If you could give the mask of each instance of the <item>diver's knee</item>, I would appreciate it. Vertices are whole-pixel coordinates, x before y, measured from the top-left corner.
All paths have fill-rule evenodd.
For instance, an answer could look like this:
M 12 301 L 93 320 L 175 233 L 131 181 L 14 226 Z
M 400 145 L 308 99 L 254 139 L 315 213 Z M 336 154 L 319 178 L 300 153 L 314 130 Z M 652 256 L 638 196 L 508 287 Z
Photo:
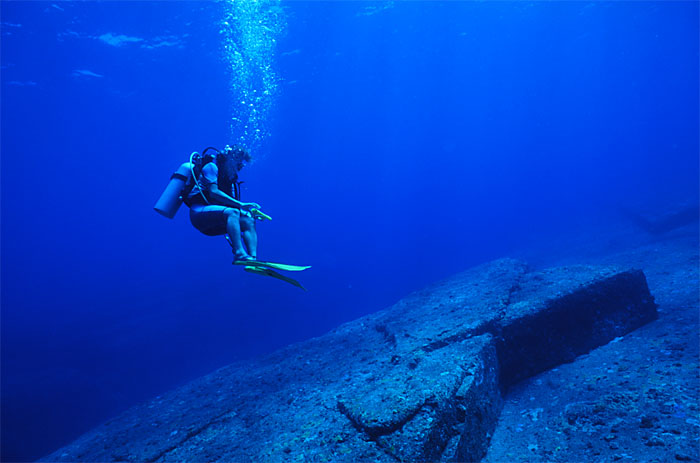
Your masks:
M 250 229 L 254 229 L 255 224 L 255 220 L 249 216 L 245 216 L 241 215 L 240 219 L 241 227 L 246 230 Z
M 239 219 L 240 217 L 240 210 L 235 208 L 228 208 L 224 210 L 224 213 L 228 220 L 229 219 Z

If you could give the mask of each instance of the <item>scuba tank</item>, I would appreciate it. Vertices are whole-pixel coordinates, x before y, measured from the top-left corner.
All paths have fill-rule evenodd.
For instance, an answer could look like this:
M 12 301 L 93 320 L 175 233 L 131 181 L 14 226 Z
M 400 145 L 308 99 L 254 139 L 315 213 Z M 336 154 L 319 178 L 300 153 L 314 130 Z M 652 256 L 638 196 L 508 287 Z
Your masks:
M 157 212 L 168 218 L 173 219 L 184 200 L 189 194 L 196 184 L 199 188 L 198 178 L 204 165 L 215 160 L 215 156 L 207 153 L 210 150 L 220 153 L 216 148 L 210 147 L 205 149 L 201 155 L 197 152 L 193 152 L 190 156 L 189 162 L 183 163 L 171 177 L 171 180 L 154 207 Z M 204 201 L 208 202 L 205 196 Z
M 190 162 L 184 162 L 171 176 L 170 181 L 157 202 L 154 207 L 155 211 L 170 219 L 174 217 L 183 202 L 182 193 L 185 187 L 192 179 L 193 164 Z

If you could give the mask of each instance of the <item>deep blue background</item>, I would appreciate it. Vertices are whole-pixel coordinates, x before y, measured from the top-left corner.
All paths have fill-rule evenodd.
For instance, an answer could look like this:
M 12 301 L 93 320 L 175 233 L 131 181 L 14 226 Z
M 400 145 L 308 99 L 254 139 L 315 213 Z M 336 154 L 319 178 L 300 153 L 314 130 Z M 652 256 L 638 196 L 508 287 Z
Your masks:
M 697 2 L 379 3 L 286 2 L 288 28 L 279 40 L 277 70 L 283 81 L 271 121 L 272 137 L 255 153 L 257 161 L 243 172 L 245 200 L 258 201 L 275 220 L 259 225 L 262 259 L 314 265 L 300 276 L 309 293 L 230 267 L 230 250 L 222 238 L 206 238 L 190 226 L 185 208 L 171 222 L 151 210 L 172 172 L 193 151 L 230 142 L 228 126 L 233 101 L 218 32 L 224 4 L 203 2 L 90 2 L 80 3 L 2 2 L 2 460 L 21 460 L 42 457 L 125 408 L 238 359 L 246 358 L 322 333 L 346 321 L 381 308 L 439 278 L 561 234 L 581 233 L 615 218 L 620 207 L 653 214 L 668 204 L 698 201 L 698 8 Z M 135 43 L 114 47 L 92 38 L 107 33 L 145 38 L 177 36 L 183 45 L 146 49 Z M 89 70 L 104 77 L 74 76 L 74 70 Z

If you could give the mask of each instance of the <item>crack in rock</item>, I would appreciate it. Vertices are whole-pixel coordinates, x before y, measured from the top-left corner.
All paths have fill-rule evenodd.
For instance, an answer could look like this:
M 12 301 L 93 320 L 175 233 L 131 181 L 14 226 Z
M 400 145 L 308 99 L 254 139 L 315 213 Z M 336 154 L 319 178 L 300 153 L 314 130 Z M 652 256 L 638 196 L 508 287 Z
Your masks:
M 226 410 L 220 414 L 212 417 L 211 421 L 206 422 L 201 426 L 186 433 L 185 437 L 180 441 L 165 448 L 157 454 L 144 460 L 150 463 L 155 462 L 166 455 L 184 444 L 189 440 L 205 431 L 212 426 L 219 424 L 222 417 L 232 412 L 234 410 Z
M 529 272 L 525 263 L 505 258 L 474 268 L 406 297 L 389 308 L 341 326 L 323 336 L 296 344 L 257 360 L 231 366 L 127 412 L 45 459 L 51 461 L 126 459 L 151 462 L 171 458 L 187 461 L 218 459 L 241 461 L 477 461 L 484 456 L 502 404 L 501 388 L 563 362 L 626 333 L 656 318 L 656 308 L 641 271 L 602 267 L 572 266 Z M 244 420 L 235 426 L 222 421 L 234 406 Z M 167 434 L 174 429 L 191 429 L 183 435 Z

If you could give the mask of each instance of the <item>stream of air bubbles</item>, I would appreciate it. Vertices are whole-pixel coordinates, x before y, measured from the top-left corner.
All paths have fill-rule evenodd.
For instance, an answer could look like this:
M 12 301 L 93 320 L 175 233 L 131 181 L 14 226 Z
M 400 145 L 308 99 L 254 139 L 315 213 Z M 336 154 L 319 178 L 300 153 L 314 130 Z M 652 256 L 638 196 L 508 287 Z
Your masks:
M 269 135 L 269 116 L 274 104 L 279 86 L 279 78 L 275 70 L 275 57 L 278 38 L 282 35 L 286 25 L 285 16 L 279 0 L 224 0 L 225 15 L 221 25 L 221 34 L 224 39 L 224 48 L 225 58 L 230 74 L 230 87 L 233 105 L 230 123 L 231 139 L 251 150 L 257 149 Z

